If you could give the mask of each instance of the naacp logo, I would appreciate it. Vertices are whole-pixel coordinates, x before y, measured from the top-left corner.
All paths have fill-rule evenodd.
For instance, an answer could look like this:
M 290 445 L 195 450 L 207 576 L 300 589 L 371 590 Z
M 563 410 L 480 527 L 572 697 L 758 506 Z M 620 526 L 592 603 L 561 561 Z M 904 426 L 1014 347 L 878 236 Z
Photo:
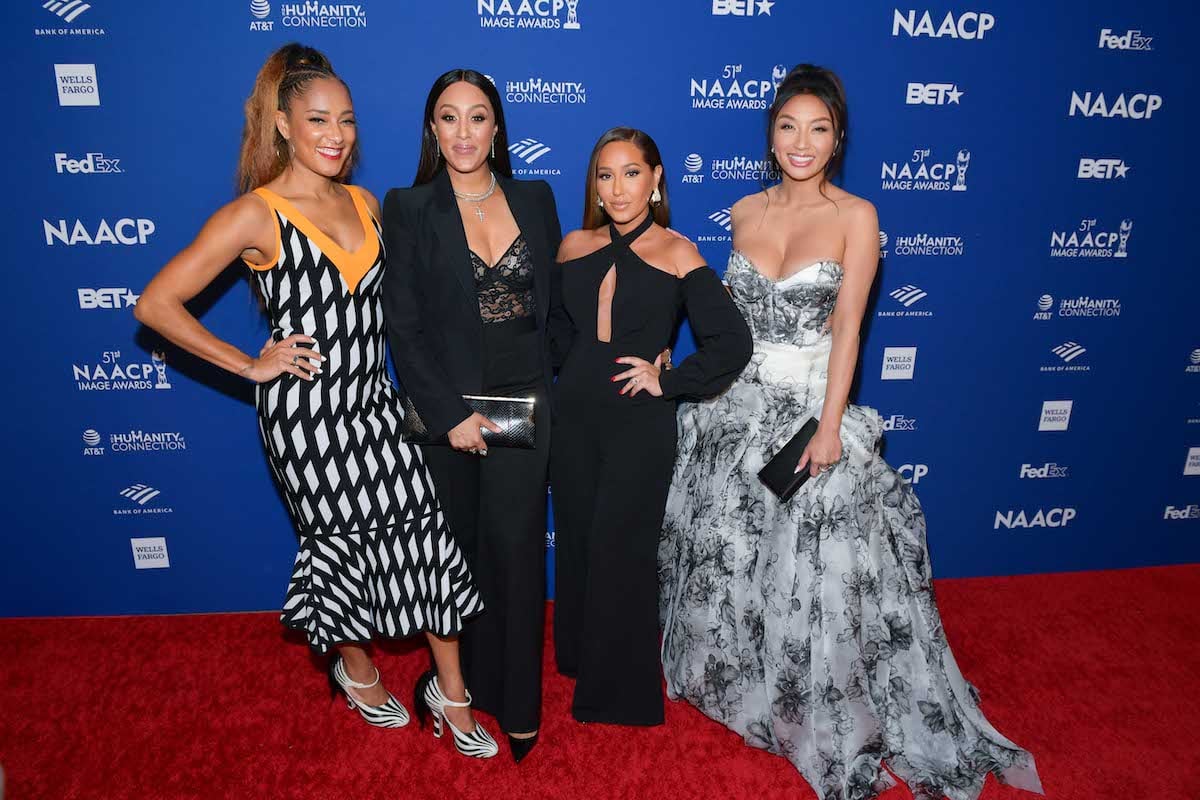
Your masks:
M 909 284 L 900 287 L 890 292 L 889 296 L 904 308 L 897 310 L 881 311 L 877 312 L 877 316 L 883 318 L 908 317 L 933 317 L 933 311 L 911 308 L 927 297 L 927 293 L 919 287 Z
M 170 514 L 174 512 L 172 507 L 161 505 L 161 501 L 152 502 L 161 495 L 161 490 L 145 484 L 137 483 L 122 490 L 119 494 L 128 501 L 126 505 L 113 509 L 113 516 L 140 516 Z
M 113 287 L 96 289 L 88 288 L 77 288 L 77 293 L 80 309 L 86 310 L 101 309 L 121 309 L 135 306 L 140 295 L 133 293 L 130 289 Z
M 122 218 L 111 224 L 102 218 L 92 230 L 81 220 L 76 219 L 70 227 L 66 219 L 59 219 L 56 223 L 43 219 L 45 239 L 47 246 L 53 246 L 56 242 L 70 246 L 81 244 L 92 246 L 101 244 L 144 245 L 156 229 L 153 220 L 142 218 Z
M 1082 94 L 1072 91 L 1069 107 L 1069 116 L 1074 116 L 1134 119 L 1149 119 L 1155 111 L 1162 107 L 1163 99 L 1160 95 L 1147 93 L 1135 93 L 1127 96 L 1123 93 L 1108 100 L 1103 92 L 1086 92 Z
M 1035 466 L 1031 464 L 1022 464 L 1020 468 L 1018 477 L 1021 479 L 1046 479 L 1065 478 L 1069 477 L 1069 467 L 1053 463 L 1046 463 L 1040 466 Z
M 102 28 L 78 27 L 73 23 L 93 7 L 82 0 L 47 0 L 41 5 L 44 9 L 55 17 L 58 27 L 42 28 L 35 28 L 34 32 L 35 36 L 98 36 L 105 35 L 106 31 Z
M 772 70 L 771 78 L 751 77 L 742 64 L 726 64 L 716 78 L 690 79 L 691 106 L 695 109 L 765 110 L 773 98 L 775 90 L 787 73 L 786 67 L 778 63 Z
M 734 16 L 751 17 L 764 15 L 771 16 L 771 10 L 776 3 L 771 0 L 712 0 L 712 16 Z
M 1075 508 L 1052 508 L 1047 510 L 1039 509 L 1031 515 L 1022 510 L 997 511 L 995 515 L 994 529 L 1003 528 L 1007 529 L 1052 528 L 1065 527 L 1078 515 Z
M 915 372 L 915 360 L 917 352 L 917 347 L 885 347 L 882 364 L 881 375 L 881 380 L 913 380 Z
M 1086 348 L 1074 341 L 1067 341 L 1051 349 L 1052 354 L 1058 357 L 1059 362 L 1041 366 L 1040 371 L 1044 373 L 1049 372 L 1083 372 L 1090 371 L 1090 367 L 1085 364 L 1078 364 L 1072 363 L 1087 352 Z
M 906 482 L 914 485 L 919 483 L 921 479 L 927 475 L 929 470 L 928 466 L 924 464 L 904 464 L 897 468 L 897 472 L 900 478 Z
M 551 147 L 535 139 L 527 138 L 511 144 L 508 149 L 510 153 L 526 165 L 525 167 L 517 167 L 512 170 L 515 177 L 538 176 L 552 176 L 561 175 L 561 170 L 541 165 L 534 167 L 535 163 L 552 151 Z
M 906 162 L 883 162 L 881 170 L 882 189 L 886 190 L 905 191 L 950 191 L 961 192 L 967 189 L 966 179 L 972 153 L 968 150 L 959 150 L 953 161 L 940 161 L 932 157 L 932 149 L 917 149 Z
M 1183 507 L 1176 507 L 1170 504 L 1164 509 L 1163 520 L 1195 520 L 1200 519 L 1200 504 L 1190 504 Z
M 729 234 L 732 228 L 731 208 L 723 208 L 709 214 L 707 218 L 714 225 L 726 233 L 717 235 L 705 234 L 696 237 L 697 242 L 730 242 L 732 239 Z
M 1051 257 L 1064 258 L 1126 258 L 1128 254 L 1128 247 L 1134 223 L 1131 219 L 1123 219 L 1115 230 L 1107 230 L 1099 224 L 1097 218 L 1084 218 L 1074 230 L 1053 231 L 1051 235 L 1050 252 Z
M 581 28 L 578 15 L 579 0 L 477 0 L 477 12 L 480 19 L 480 26 L 484 28 L 561 30 L 577 30 Z
M 60 106 L 101 106 L 96 72 L 94 64 L 55 64 L 54 69 Z
M 945 83 L 910 83 L 907 86 L 905 103 L 909 105 L 946 105 L 951 104 L 958 105 L 964 92 L 958 89 L 957 84 Z
M 514 104 L 581 105 L 587 103 L 587 92 L 583 83 L 576 81 L 549 81 L 539 77 L 535 77 L 520 81 L 507 81 L 505 85 L 505 101 Z
M 167 377 L 165 354 L 160 351 L 153 351 L 150 362 L 131 362 L 122 360 L 121 351 L 104 351 L 96 363 L 72 364 L 73 377 L 80 391 L 164 390 L 173 388 Z
M 307 2 L 280 3 L 280 16 L 283 27 L 316 28 L 365 28 L 367 24 L 365 8 L 360 4 L 322 3 L 311 0 Z M 254 15 L 254 3 L 250 9 Z
M 55 153 L 55 167 L 58 174 L 113 174 L 125 172 L 119 167 L 120 159 L 107 157 L 102 153 L 94 152 L 86 155 L 79 159 L 71 158 L 65 153 Z
M 249 29 L 253 31 L 269 31 L 273 30 L 274 21 L 267 19 L 271 12 L 271 7 L 268 0 L 251 0 L 249 6 L 250 12 L 253 18 L 249 24 Z
M 1200 348 L 1191 351 L 1189 359 L 1191 363 L 1185 368 L 1185 372 L 1190 373 L 1200 373 Z
M 1079 162 L 1077 174 L 1077 178 L 1082 179 L 1109 180 L 1117 178 L 1124 179 L 1130 168 L 1122 159 L 1114 158 L 1092 158 L 1082 157 Z
M 903 415 L 892 415 L 883 419 L 882 429 L 885 431 L 917 431 L 917 420 L 914 418 L 909 418 Z
M 103 456 L 105 447 L 101 446 L 102 437 L 95 429 L 86 429 L 81 436 L 84 444 L 83 455 L 90 456 Z
M 1053 400 L 1043 402 L 1041 415 L 1038 428 L 1039 431 L 1068 431 L 1073 405 L 1073 400 Z
M 912 9 L 902 12 L 898 9 L 894 9 L 892 36 L 899 37 L 902 32 L 910 38 L 926 37 L 971 40 L 981 40 L 995 25 L 995 17 L 991 13 L 968 11 L 956 16 L 953 12 L 948 12 L 935 24 L 935 18 L 928 9 L 919 15 L 917 11 Z
M 1128 30 L 1122 34 L 1115 33 L 1112 29 L 1105 28 L 1100 31 L 1098 45 L 1099 49 L 1105 49 L 1135 51 L 1152 51 L 1153 37 L 1145 36 L 1141 30 Z
M 1093 298 L 1089 296 L 1063 298 L 1058 305 L 1057 316 L 1072 318 L 1100 318 L 1119 317 L 1122 309 L 1121 300 L 1117 298 Z M 1054 308 L 1056 300 L 1050 295 L 1042 295 L 1037 302 L 1037 310 L 1034 315 L 1033 319 L 1043 321 L 1051 319 L 1055 316 Z

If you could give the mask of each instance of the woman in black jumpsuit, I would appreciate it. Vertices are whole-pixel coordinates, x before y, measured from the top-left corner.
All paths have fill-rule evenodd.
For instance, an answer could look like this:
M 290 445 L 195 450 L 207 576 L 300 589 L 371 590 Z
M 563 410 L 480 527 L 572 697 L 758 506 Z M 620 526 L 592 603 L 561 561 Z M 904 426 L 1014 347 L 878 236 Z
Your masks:
M 594 151 L 588 177 L 592 207 L 586 215 L 584 229 L 567 237 L 560 251 L 562 307 L 554 339 L 570 342 L 555 388 L 555 421 L 551 447 L 551 477 L 556 526 L 555 645 L 558 671 L 577 679 L 572 711 L 579 721 L 653 726 L 664 721 L 658 651 L 656 551 L 676 452 L 675 398 L 708 396 L 720 392 L 739 374 L 751 355 L 751 333 L 715 273 L 704 265 L 694 247 L 662 230 L 668 221 L 660 154 L 650 137 L 637 130 L 616 128 L 602 136 Z M 674 370 L 659 372 L 657 355 L 670 343 L 681 314 L 685 309 L 699 349 Z M 682 258 L 666 267 L 649 264 L 633 249 L 641 239 L 643 252 Z

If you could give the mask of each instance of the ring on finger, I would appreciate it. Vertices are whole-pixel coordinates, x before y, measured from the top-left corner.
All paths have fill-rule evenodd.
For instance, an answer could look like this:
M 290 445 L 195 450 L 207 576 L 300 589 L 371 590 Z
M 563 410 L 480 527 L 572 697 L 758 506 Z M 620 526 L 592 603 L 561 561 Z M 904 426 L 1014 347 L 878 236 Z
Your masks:
M 294 365 L 298 364 L 298 356 L 294 355 L 291 360 L 291 364 Z

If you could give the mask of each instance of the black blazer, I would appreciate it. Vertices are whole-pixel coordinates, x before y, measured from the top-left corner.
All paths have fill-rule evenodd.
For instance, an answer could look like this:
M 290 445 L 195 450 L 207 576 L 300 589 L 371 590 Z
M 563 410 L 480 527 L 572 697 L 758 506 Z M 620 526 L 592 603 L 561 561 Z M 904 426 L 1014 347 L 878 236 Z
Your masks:
M 407 189 L 391 189 L 384 200 L 382 224 L 387 256 L 383 292 L 384 311 L 391 351 L 402 390 L 412 401 L 432 435 L 439 437 L 472 414 L 461 395 L 482 392 L 482 323 L 466 235 L 448 176 L 444 169 L 429 183 Z M 551 392 L 552 372 L 548 319 L 560 314 L 559 292 L 554 290 L 557 252 L 561 241 L 561 231 L 552 190 L 546 182 L 497 178 L 533 261 L 537 327 L 541 337 L 545 392 Z

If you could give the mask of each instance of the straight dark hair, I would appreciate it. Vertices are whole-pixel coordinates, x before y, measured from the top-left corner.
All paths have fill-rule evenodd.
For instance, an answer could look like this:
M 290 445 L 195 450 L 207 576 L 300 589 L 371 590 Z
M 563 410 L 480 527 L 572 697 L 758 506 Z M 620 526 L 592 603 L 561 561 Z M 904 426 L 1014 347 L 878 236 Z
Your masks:
M 422 124 L 422 135 L 419 161 L 413 186 L 422 185 L 430 182 L 446 165 L 441 157 L 436 136 L 433 127 L 437 101 L 448 87 L 457 82 L 467 82 L 483 92 L 492 108 L 497 128 L 495 138 L 495 156 L 489 155 L 488 162 L 492 172 L 506 178 L 512 178 L 512 172 L 507 139 L 507 130 L 500 95 L 492 81 L 480 72 L 470 69 L 454 69 L 444 73 L 435 80 L 428 94 Z
M 801 64 L 792 68 L 778 86 L 775 97 L 768 109 L 768 123 L 766 127 L 767 159 L 775 172 L 782 174 L 782 168 L 771 149 L 774 128 L 782 107 L 793 98 L 799 95 L 812 95 L 824 104 L 832 117 L 836 142 L 834 151 L 823 171 L 825 180 L 830 182 L 839 174 L 844 161 L 848 128 L 848 107 L 843 84 L 834 72 L 826 68 L 810 64 Z
M 585 181 L 585 195 L 582 228 L 589 230 L 609 224 L 610 218 L 605 210 L 598 205 L 598 193 L 595 188 L 597 165 L 599 154 L 606 145 L 615 142 L 628 142 L 638 147 L 650 168 L 663 167 L 663 162 L 658 147 L 650 135 L 638 129 L 627 127 L 614 127 L 603 133 L 595 145 L 591 154 Z M 668 179 L 664 168 L 658 186 L 662 201 L 649 207 L 656 223 L 665 228 L 670 226 L 670 210 L 668 192 Z

